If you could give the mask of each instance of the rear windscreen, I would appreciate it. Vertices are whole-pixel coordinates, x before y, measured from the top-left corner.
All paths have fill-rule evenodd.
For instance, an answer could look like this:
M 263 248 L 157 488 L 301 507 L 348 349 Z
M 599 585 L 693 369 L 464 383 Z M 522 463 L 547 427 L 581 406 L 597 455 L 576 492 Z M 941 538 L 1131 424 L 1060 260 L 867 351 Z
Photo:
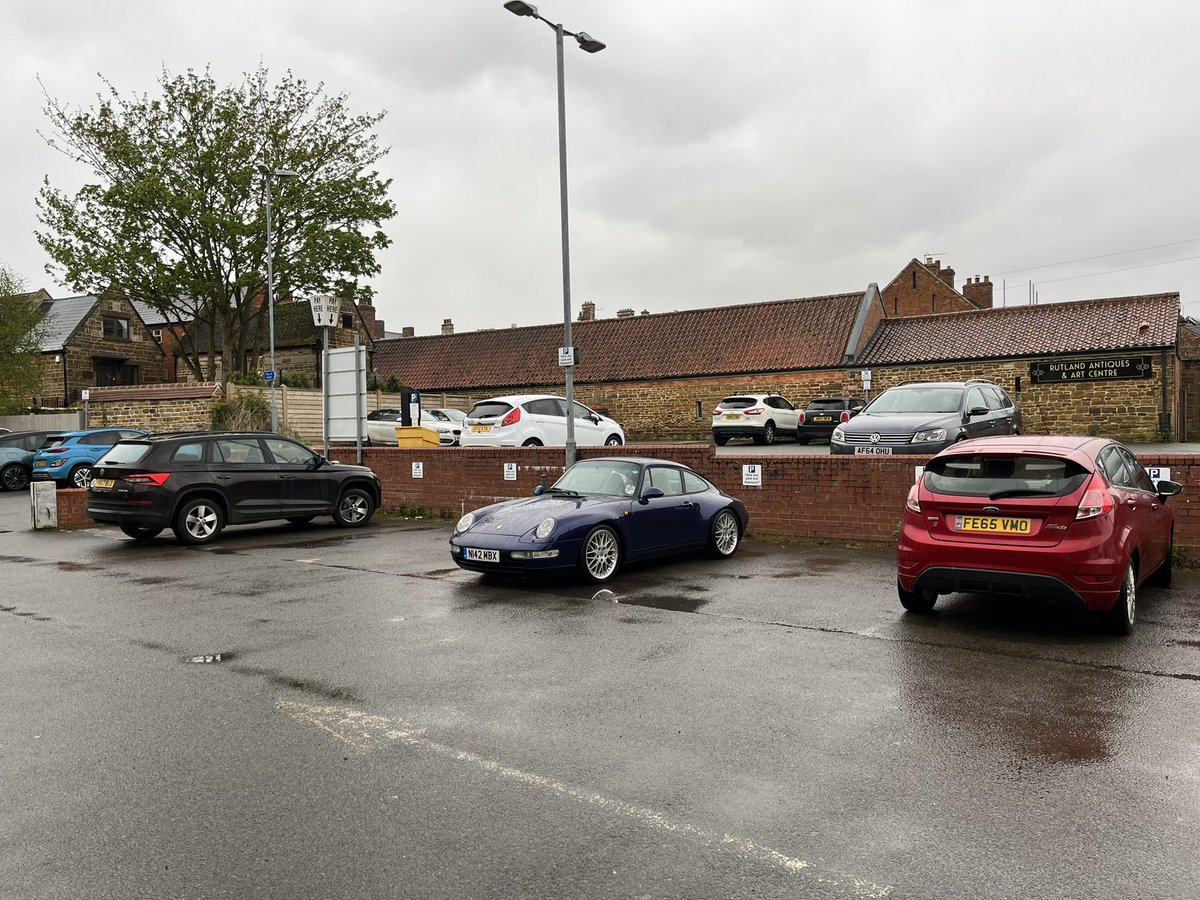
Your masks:
M 816 399 L 809 403 L 807 409 L 815 411 L 840 411 L 845 409 L 844 401 L 836 399 Z
M 512 406 L 506 402 L 486 401 L 475 404 L 468 415 L 474 418 L 490 418 L 502 416 L 511 411 Z
M 111 464 L 132 464 L 140 462 L 148 453 L 152 447 L 146 443 L 122 442 L 114 445 L 107 451 L 96 465 Z
M 730 397 L 721 401 L 720 406 L 725 409 L 744 409 L 755 405 L 761 402 L 754 398 L 746 397 Z
M 956 456 L 932 460 L 925 469 L 924 485 L 936 493 L 997 499 L 1004 497 L 1064 496 L 1077 490 L 1090 475 L 1090 471 L 1073 461 L 1056 457 L 1027 455 L 980 455 Z

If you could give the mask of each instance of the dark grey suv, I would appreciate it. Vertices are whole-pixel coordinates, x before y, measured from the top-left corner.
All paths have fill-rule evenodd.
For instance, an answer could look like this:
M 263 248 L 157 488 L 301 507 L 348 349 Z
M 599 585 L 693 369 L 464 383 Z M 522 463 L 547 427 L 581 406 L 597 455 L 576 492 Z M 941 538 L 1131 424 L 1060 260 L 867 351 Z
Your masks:
M 980 379 L 961 382 L 908 382 L 885 390 L 851 420 L 838 426 L 831 435 L 831 454 L 934 454 L 957 441 L 988 435 L 1017 434 L 1021 432 L 1021 415 L 1010 396 L 994 382 Z

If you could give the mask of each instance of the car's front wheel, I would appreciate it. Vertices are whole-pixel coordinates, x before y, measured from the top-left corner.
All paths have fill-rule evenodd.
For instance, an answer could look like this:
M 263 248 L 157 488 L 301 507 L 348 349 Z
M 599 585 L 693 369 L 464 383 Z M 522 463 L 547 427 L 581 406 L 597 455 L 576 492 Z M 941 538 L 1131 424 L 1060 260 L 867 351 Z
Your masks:
M 605 441 L 605 446 L 621 446 L 623 442 L 619 435 L 615 434 L 611 434 Z
M 584 576 L 592 582 L 601 583 L 609 580 L 619 567 L 621 554 L 620 542 L 614 530 L 606 525 L 598 525 L 591 530 L 584 539 L 580 553 L 579 566 Z
M 740 526 L 736 516 L 730 509 L 723 509 L 714 517 L 711 527 L 708 548 L 709 554 L 717 558 L 727 558 L 732 556 L 738 548 L 740 541 Z
M 19 491 L 27 487 L 29 483 L 29 473 L 22 464 L 14 463 L 4 468 L 0 473 L 0 486 L 9 491 Z
M 1115 634 L 1128 635 L 1132 633 L 1136 622 L 1136 572 L 1134 564 L 1131 560 L 1126 569 L 1120 593 L 1112 608 L 1105 613 L 1108 630 Z
M 119 527 L 123 533 L 138 542 L 146 542 L 151 540 L 159 534 L 164 529 L 160 528 L 123 525 Z
M 84 464 L 80 464 L 75 466 L 70 470 L 68 478 L 70 484 L 76 488 L 87 489 L 91 466 Z
M 907 591 L 897 580 L 897 589 L 900 602 L 904 609 L 910 612 L 926 614 L 932 612 L 937 600 L 938 595 L 934 592 L 929 590 Z
M 372 517 L 375 510 L 374 500 L 368 491 L 362 488 L 352 487 L 345 491 L 338 501 L 333 514 L 334 522 L 343 527 L 360 527 L 366 525 Z
M 225 524 L 224 514 L 216 502 L 207 498 L 195 498 L 186 501 L 181 505 L 176 515 L 172 529 L 179 542 L 190 545 L 200 545 L 215 541 L 219 536 Z

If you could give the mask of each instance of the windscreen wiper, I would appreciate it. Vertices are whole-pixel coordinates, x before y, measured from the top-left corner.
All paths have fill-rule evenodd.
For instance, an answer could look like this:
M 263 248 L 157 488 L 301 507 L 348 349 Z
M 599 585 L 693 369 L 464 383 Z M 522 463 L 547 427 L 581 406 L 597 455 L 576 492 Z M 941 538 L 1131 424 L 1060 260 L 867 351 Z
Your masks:
M 1011 489 L 993 493 L 989 495 L 989 500 L 995 500 L 1003 498 L 1018 497 L 1059 496 L 1059 492 L 1035 489 Z
M 551 487 L 547 490 L 551 493 L 560 494 L 578 497 L 584 496 L 579 492 L 571 489 L 556 487 Z

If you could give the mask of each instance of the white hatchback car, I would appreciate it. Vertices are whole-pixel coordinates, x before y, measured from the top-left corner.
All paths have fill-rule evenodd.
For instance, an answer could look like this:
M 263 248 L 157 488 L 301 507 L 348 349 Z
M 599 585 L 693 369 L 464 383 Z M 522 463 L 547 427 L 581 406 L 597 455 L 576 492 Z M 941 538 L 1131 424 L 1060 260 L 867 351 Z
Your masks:
M 772 393 L 747 393 L 725 397 L 714 409 L 712 415 L 712 432 L 715 443 L 722 446 L 732 437 L 750 437 L 759 445 L 771 444 L 779 434 L 795 438 L 800 410 L 782 396 Z
M 567 401 L 561 397 L 546 395 L 517 395 L 497 397 L 477 402 L 468 413 L 462 424 L 461 447 L 565 446 L 567 425 L 565 412 Z M 576 446 L 616 446 L 625 443 L 625 433 L 619 423 L 590 409 L 582 404 L 574 402 L 574 434 Z

